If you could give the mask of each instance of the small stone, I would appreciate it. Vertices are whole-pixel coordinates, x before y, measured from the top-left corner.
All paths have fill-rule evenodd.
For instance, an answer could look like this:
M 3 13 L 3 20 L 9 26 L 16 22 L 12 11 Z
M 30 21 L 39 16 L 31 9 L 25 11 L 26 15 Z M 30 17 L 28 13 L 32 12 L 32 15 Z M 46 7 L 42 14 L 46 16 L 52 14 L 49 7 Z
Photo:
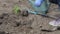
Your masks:
M 17 23 L 16 25 L 19 26 L 21 24 Z
M 42 26 L 39 27 L 42 28 Z
M 5 6 L 6 6 L 6 4 L 2 4 Z
M 0 15 L 0 19 L 3 19 L 5 17 L 1 16 Z
M 0 26 L 2 23 L 3 22 L 0 22 Z
M 27 10 L 23 10 L 22 12 L 21 10 L 21 15 L 24 16 L 28 16 L 29 14 Z
M 5 4 L 4 2 L 3 7 L 6 7 L 6 3 Z
M 34 29 L 32 27 L 28 27 L 30 29 Z

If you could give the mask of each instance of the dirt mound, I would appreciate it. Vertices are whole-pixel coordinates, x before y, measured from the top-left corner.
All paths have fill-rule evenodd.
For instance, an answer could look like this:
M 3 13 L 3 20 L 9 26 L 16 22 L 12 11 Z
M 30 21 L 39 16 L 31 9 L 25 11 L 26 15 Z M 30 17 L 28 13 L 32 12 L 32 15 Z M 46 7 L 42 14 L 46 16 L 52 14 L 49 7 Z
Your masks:
M 14 14 L 5 13 L 1 13 L 3 14 L 0 14 L 0 26 L 2 27 L 2 24 L 5 28 L 6 24 L 8 27 L 10 24 L 10 27 L 20 27 L 20 31 L 32 30 L 30 29 L 32 29 L 31 25 L 33 21 L 34 20 L 27 18 L 29 17 L 24 17 L 20 15 L 18 16 Z M 1 29 L 2 29 L 2 28 L 1 28 Z

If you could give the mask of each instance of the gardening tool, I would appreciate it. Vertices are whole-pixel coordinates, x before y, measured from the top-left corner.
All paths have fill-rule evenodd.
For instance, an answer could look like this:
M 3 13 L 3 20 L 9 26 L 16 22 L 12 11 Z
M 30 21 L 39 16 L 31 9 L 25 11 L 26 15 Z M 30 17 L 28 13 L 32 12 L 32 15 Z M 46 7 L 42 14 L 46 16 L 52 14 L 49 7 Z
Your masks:
M 60 14 L 56 15 L 57 16 L 45 14 L 38 14 L 38 12 L 33 11 L 35 10 L 31 10 L 28 8 L 25 9 L 29 12 L 28 13 L 26 12 L 28 14 L 40 15 L 44 17 L 55 19 L 59 18 L 60 16 L 59 17 Z
M 49 0 L 29 0 L 30 5 L 31 5 L 34 10 L 34 13 L 41 14 L 46 14 L 49 8 L 50 4 Z

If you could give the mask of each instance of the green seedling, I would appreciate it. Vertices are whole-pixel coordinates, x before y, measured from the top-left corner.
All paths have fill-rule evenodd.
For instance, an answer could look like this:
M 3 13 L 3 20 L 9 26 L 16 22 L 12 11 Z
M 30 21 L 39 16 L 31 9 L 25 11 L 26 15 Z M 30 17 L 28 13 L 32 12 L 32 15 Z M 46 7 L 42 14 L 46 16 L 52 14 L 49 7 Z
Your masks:
M 15 14 L 19 14 L 20 10 L 20 8 L 16 5 L 15 7 L 14 5 L 13 11 Z

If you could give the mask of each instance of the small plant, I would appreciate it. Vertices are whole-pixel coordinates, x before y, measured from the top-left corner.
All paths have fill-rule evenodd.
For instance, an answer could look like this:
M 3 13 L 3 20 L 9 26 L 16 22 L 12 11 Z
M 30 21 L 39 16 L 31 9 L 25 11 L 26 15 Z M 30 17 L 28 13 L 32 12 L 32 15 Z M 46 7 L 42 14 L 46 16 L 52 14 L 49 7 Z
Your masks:
M 14 14 L 19 14 L 20 13 L 20 9 L 16 4 L 13 9 Z

